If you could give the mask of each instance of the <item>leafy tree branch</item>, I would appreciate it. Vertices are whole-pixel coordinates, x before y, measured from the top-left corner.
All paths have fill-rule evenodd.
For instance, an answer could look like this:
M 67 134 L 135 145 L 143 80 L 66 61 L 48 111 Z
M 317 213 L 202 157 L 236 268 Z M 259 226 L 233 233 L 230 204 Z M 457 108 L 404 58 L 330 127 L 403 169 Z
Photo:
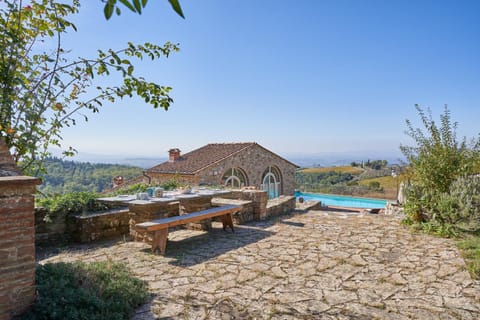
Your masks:
M 131 11 L 136 13 L 141 14 L 143 9 L 147 6 L 148 0 L 118 0 L 118 5 L 116 0 L 102 0 L 105 4 L 104 9 L 104 13 L 106 20 L 110 19 L 114 11 L 117 15 L 121 15 L 121 8 L 120 4 L 124 7 L 128 8 Z M 172 8 L 180 17 L 185 18 L 182 9 L 178 0 L 168 0 Z
M 169 94 L 172 88 L 149 81 L 135 73 L 135 64 L 144 59 L 157 60 L 179 50 L 178 45 L 168 42 L 162 45 L 147 43 L 138 45 L 131 43 L 119 50 L 98 50 L 96 56 L 88 58 L 71 58 L 71 52 L 62 47 L 62 36 L 77 29 L 69 20 L 70 15 L 78 13 L 79 1 L 75 0 L 70 4 L 61 3 L 51 0 L 32 1 L 26 6 L 19 0 L 9 0 L 0 11 L 0 100 L 0 135 L 10 148 L 15 159 L 24 171 L 35 174 L 42 169 L 42 160 L 49 155 L 49 147 L 54 146 L 61 147 L 62 128 L 76 125 L 75 117 L 83 109 L 97 114 L 104 102 L 114 103 L 119 98 L 138 96 L 155 108 L 168 109 L 173 101 Z M 103 85 L 100 79 L 115 76 L 121 79 L 116 85 Z M 71 146 L 64 151 L 64 155 L 72 155 L 75 151 Z

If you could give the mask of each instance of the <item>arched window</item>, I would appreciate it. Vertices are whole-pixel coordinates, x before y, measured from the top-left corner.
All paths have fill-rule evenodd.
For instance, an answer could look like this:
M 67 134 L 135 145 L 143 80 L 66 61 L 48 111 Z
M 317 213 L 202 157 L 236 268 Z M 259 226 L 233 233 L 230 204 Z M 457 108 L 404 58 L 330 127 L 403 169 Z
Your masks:
M 264 172 L 262 176 L 262 182 L 261 189 L 267 191 L 269 199 L 276 198 L 277 196 L 278 198 L 281 193 L 281 177 L 280 172 L 278 168 L 274 166 L 269 166 Z
M 248 183 L 247 177 L 245 173 L 242 169 L 238 168 L 231 168 L 225 171 L 222 179 L 223 183 L 226 187 L 235 188 L 240 188 L 245 186 L 249 184 Z

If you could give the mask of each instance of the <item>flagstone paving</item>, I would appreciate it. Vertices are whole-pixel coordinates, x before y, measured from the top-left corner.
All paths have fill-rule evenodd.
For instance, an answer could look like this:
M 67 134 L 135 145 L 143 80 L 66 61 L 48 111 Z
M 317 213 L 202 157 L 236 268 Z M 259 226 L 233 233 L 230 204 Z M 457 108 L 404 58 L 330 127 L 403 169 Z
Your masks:
M 310 212 L 237 226 L 235 234 L 223 232 L 217 223 L 211 232 L 180 230 L 170 233 L 166 256 L 152 255 L 147 244 L 131 242 L 106 243 L 92 246 L 78 246 L 40 259 L 40 263 L 51 261 L 70 261 L 80 259 L 86 261 L 110 259 L 127 263 L 137 276 L 148 281 L 153 297 L 151 301 L 137 310 L 133 319 L 394 319 L 480 319 L 480 283 L 472 280 L 465 268 L 465 264 L 452 240 L 411 233 L 399 224 L 400 220 L 392 216 L 347 214 L 319 211 Z

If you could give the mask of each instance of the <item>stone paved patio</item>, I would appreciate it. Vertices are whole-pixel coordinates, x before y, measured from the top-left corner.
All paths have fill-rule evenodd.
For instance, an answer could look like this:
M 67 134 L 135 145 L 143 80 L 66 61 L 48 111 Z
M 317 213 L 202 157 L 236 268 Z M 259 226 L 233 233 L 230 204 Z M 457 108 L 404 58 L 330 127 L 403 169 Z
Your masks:
M 154 299 L 139 309 L 133 319 L 397 319 L 480 319 L 480 283 L 472 281 L 453 241 L 419 234 L 412 234 L 401 226 L 397 218 L 374 215 L 357 215 L 317 211 L 301 214 L 238 226 L 235 234 L 223 232 L 218 224 L 212 232 L 181 230 L 171 233 L 165 257 L 152 255 L 147 244 L 131 242 L 106 243 L 89 247 L 80 246 L 39 259 L 41 264 L 50 261 L 69 261 L 79 259 L 86 261 L 109 259 L 126 262 L 138 276 L 149 282 Z

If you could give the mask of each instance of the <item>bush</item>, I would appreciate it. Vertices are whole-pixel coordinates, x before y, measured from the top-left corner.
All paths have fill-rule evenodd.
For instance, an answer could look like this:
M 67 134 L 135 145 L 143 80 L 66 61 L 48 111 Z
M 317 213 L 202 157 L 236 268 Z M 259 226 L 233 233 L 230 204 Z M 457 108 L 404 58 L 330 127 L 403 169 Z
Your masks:
M 66 194 L 43 198 L 37 198 L 36 205 L 47 209 L 49 215 L 60 214 L 69 215 L 90 212 L 96 212 L 110 209 L 110 205 L 96 201 L 99 196 L 97 193 L 89 192 L 74 192 Z
M 37 298 L 33 307 L 22 319 L 129 319 L 135 308 L 145 301 L 148 295 L 146 282 L 133 277 L 124 264 L 108 262 L 95 262 L 87 264 L 82 262 L 70 263 L 48 263 L 37 267 L 36 274 Z
M 448 193 L 445 193 L 440 196 L 437 207 L 439 217 L 443 222 L 456 225 L 460 228 L 470 231 L 475 231 L 480 230 L 480 176 L 473 176 L 471 177 L 463 177 L 458 179 L 453 182 Z
M 176 178 L 174 177 L 161 185 L 161 187 L 165 189 L 166 190 L 173 190 L 181 186 L 180 185 L 180 184 Z
M 444 112 L 440 117 L 440 127 L 435 123 L 429 109 L 427 113 L 417 105 L 416 107 L 426 132 L 412 126 L 411 122 L 407 120 L 407 134 L 416 141 L 416 146 L 401 146 L 402 151 L 409 162 L 412 186 L 408 192 L 405 208 L 406 217 L 414 222 L 430 222 L 429 228 L 433 225 L 444 229 L 465 227 L 474 229 L 478 227 L 478 199 L 475 195 L 480 191 L 480 185 L 476 179 L 472 178 L 478 171 L 480 155 L 480 139 L 473 140 L 468 145 L 466 137 L 459 141 L 456 136 L 457 123 L 452 123 L 449 109 L 445 107 Z
M 376 181 L 372 181 L 368 183 L 368 188 L 372 190 L 381 192 L 384 191 L 382 186 L 381 188 L 381 186 L 380 182 Z
M 109 195 L 129 194 L 135 194 L 141 192 L 146 192 L 146 191 L 149 186 L 148 184 L 142 183 L 136 183 L 138 184 L 133 184 L 125 187 L 121 187 L 117 189 Z
M 450 111 L 445 107 L 444 112 L 440 117 L 440 126 L 434 121 L 430 111 L 427 114 L 422 108 L 417 105 L 416 107 L 426 131 L 425 133 L 421 129 L 412 127 L 411 122 L 407 120 L 407 134 L 416 142 L 416 146 L 408 146 L 402 145 L 401 150 L 409 162 L 411 174 L 412 183 L 420 187 L 429 192 L 447 192 L 453 182 L 459 177 L 472 175 L 478 172 L 478 168 L 480 157 L 480 139 L 472 139 L 469 145 L 465 137 L 459 141 L 456 136 L 456 132 L 458 124 L 451 121 Z
M 144 183 L 140 183 L 134 184 L 121 188 L 115 189 L 115 191 L 110 195 L 129 194 L 135 194 L 141 192 L 146 192 L 147 188 L 156 187 L 161 187 L 165 190 L 173 190 L 181 186 L 177 179 L 173 178 L 162 184 L 156 185 L 151 185 Z
M 476 176 L 458 178 L 452 183 L 448 192 L 426 192 L 419 188 L 414 186 L 409 189 L 405 209 L 407 216 L 411 221 L 420 223 L 431 222 L 432 225 L 441 227 L 441 225 L 450 226 L 458 231 L 465 231 L 474 232 L 480 230 L 480 177 Z M 430 225 L 427 229 L 431 229 Z
M 404 207 L 404 211 L 406 215 L 406 219 L 408 223 L 419 223 L 424 221 L 429 220 L 426 214 L 426 207 L 427 207 L 424 203 L 429 201 L 424 201 L 425 196 L 421 189 L 414 185 L 411 185 L 406 191 L 406 199 Z

